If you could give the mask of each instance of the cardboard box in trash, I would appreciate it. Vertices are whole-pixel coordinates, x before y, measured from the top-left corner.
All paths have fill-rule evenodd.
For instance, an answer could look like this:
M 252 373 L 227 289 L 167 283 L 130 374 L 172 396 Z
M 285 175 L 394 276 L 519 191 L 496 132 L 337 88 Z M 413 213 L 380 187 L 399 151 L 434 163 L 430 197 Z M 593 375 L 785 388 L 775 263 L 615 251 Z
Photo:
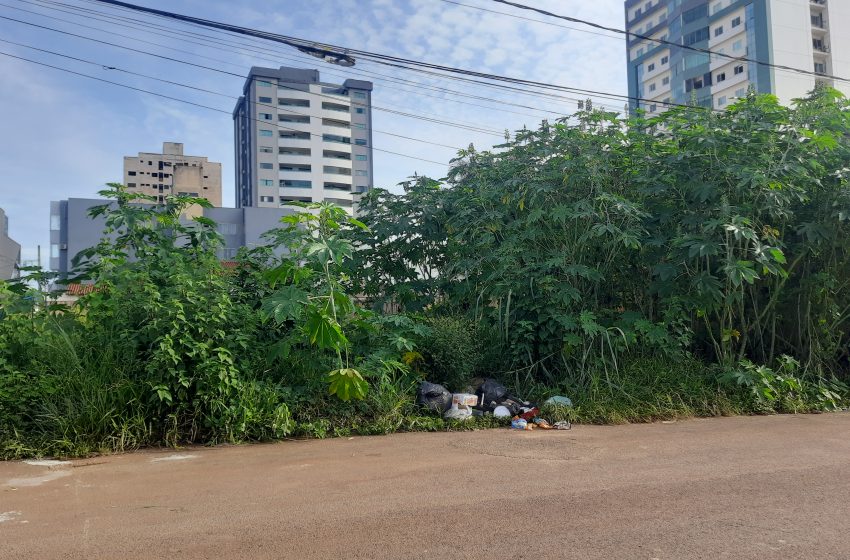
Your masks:
M 475 407 L 478 403 L 478 396 L 474 394 L 461 393 L 457 393 L 452 395 L 452 405 L 459 407 Z

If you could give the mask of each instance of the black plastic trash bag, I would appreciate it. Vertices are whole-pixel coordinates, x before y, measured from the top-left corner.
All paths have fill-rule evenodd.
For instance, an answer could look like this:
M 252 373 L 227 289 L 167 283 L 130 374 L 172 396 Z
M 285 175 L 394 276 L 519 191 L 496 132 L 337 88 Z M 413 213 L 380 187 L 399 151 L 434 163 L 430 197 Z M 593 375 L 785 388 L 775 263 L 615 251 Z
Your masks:
M 479 398 L 479 406 L 486 410 L 491 411 L 497 406 L 501 404 L 508 396 L 506 387 L 494 379 L 489 378 L 484 380 L 482 384 L 477 388 L 476 393 Z
M 428 409 L 442 414 L 451 407 L 452 397 L 452 393 L 441 385 L 423 381 L 420 385 L 417 392 L 416 403 Z

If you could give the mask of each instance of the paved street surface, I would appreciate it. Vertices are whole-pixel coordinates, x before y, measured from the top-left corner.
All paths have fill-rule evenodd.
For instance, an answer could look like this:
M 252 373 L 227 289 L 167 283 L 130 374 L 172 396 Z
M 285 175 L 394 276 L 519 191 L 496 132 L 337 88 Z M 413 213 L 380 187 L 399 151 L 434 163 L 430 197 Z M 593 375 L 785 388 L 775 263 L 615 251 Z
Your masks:
M 850 558 L 850 413 L 820 415 L 726 418 L 612 427 L 578 426 L 568 432 L 523 432 L 499 430 L 465 433 L 413 434 L 230 447 L 148 451 L 58 464 L 0 463 L 0 555 L 1 559 L 58 558 L 216 558 L 559 559 Z

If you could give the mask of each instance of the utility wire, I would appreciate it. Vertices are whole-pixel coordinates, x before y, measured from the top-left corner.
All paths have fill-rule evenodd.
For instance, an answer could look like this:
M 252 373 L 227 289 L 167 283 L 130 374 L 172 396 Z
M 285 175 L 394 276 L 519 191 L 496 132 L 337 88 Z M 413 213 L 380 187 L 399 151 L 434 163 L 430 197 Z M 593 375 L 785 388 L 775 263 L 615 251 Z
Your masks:
M 244 75 L 190 62 L 171 57 L 137 49 L 97 39 L 27 22 L 4 16 L 0 16 L 0 19 L 5 19 L 60 33 L 119 48 L 128 50 L 134 52 L 147 55 L 182 64 L 196 67 L 237 77 L 244 79 Z M 383 134 L 397 137 L 413 141 L 457 150 L 461 148 L 448 145 L 381 130 L 372 128 L 373 132 L 377 132 Z M 317 95 L 338 101 L 338 99 L 321 94 L 315 94 Z M 291 87 L 279 86 L 288 89 L 296 89 Z
M 107 70 L 119 72 L 139 77 L 222 97 L 232 100 L 240 99 L 228 94 L 192 85 L 165 79 L 86 59 L 73 56 L 21 43 L 0 38 L 0 42 L 14 45 L 95 66 Z M 290 109 L 283 106 L 251 101 L 254 105 L 271 109 L 276 109 L 294 115 L 321 118 L 316 116 Z M 444 144 L 434 144 L 439 146 L 458 150 L 462 148 Z M 499 132 L 489 132 L 500 137 L 504 135 Z M 338 99 L 324 95 L 338 102 Z M 365 107 L 369 105 L 353 103 Z M 405 136 L 401 137 L 414 140 Z M 261 122 L 268 122 L 266 119 Z
M 259 53 L 276 57 L 275 59 L 259 57 L 262 60 L 278 64 L 280 58 L 302 63 L 302 59 L 286 56 L 266 48 L 262 50 L 255 48 L 249 48 L 255 45 L 243 45 L 215 40 L 214 38 L 200 34 L 188 32 L 158 25 L 146 24 L 138 26 L 126 23 L 119 23 L 89 15 L 83 15 L 70 11 L 64 10 L 50 6 L 44 6 L 39 3 L 32 2 L 28 0 L 18 0 L 45 9 L 66 13 L 78 17 L 85 17 L 88 19 L 93 19 L 117 26 L 141 30 L 147 33 L 173 39 L 175 34 L 195 36 L 202 38 L 206 41 L 209 41 L 214 44 L 186 39 L 181 39 L 185 42 L 211 48 L 214 45 L 222 45 L 230 47 L 230 52 L 242 55 L 246 53 L 237 50 L 233 50 L 233 47 L 243 48 L 254 53 Z M 1 3 L 0 6 L 6 7 L 54 20 L 105 33 L 112 33 L 107 30 L 56 17 L 39 12 L 20 8 Z M 438 123 L 459 128 L 465 128 L 472 131 L 477 131 L 477 129 L 485 133 L 502 135 L 504 133 L 472 123 L 466 123 L 459 121 L 445 121 L 433 120 Z M 423 120 L 434 119 L 439 119 L 439 117 L 435 117 L 424 114 L 415 115 L 403 108 L 399 108 L 376 106 L 371 107 L 375 110 L 389 112 L 412 118 L 422 118 Z M 217 62 L 240 67 L 244 67 L 244 64 L 239 64 L 229 61 L 193 53 L 190 53 L 194 56 Z M 174 47 L 127 36 L 128 39 L 155 46 L 186 53 Z M 323 71 L 323 73 L 348 77 L 351 75 L 357 75 L 362 72 L 352 72 L 348 75 L 338 74 L 334 72 Z M 150 29 L 151 26 L 164 30 L 169 31 L 169 34 L 156 32 Z M 394 89 L 408 93 L 418 93 L 403 89 L 381 86 L 387 89 Z M 81 8 L 79 9 L 97 14 L 106 15 L 102 12 Z M 129 19 L 118 16 L 113 16 L 109 15 L 107 17 L 123 20 Z M 58 2 L 44 2 L 50 4 L 56 4 L 64 6 L 69 6 Z M 413 83 L 420 87 L 425 87 L 426 84 Z M 306 58 L 309 60 L 308 55 L 300 55 Z M 563 115 L 563 113 L 559 113 L 551 112 L 554 114 Z M 533 116 L 522 113 L 516 113 L 528 116 Z M 393 77 L 385 76 L 387 80 Z M 493 100 L 496 102 L 503 102 L 499 100 Z M 480 107 L 484 106 L 472 104 Z M 77 8 L 75 5 L 70 7 Z M 463 92 L 457 92 L 459 95 Z M 257 56 L 253 54 L 250 56 Z M 491 107 L 485 108 L 492 109 Z
M 850 82 L 850 78 L 845 78 L 833 75 L 825 74 L 784 65 L 779 65 L 744 56 L 736 56 L 723 53 L 704 48 L 681 44 L 665 39 L 655 38 L 621 29 L 607 26 L 579 18 L 557 14 L 543 9 L 530 6 L 507 0 L 490 0 L 493 2 L 567 21 L 578 23 L 602 30 L 634 37 L 664 45 L 670 46 L 736 61 L 753 63 L 771 68 L 824 78 L 828 78 L 845 82 Z M 478 9 L 475 5 L 469 7 Z
M 26 62 L 46 67 L 82 77 L 166 99 L 217 112 L 232 116 L 232 111 L 218 108 L 149 90 L 113 81 L 38 61 L 0 51 L 0 55 Z M 446 163 L 422 158 L 415 156 L 370 146 L 372 150 L 399 156 L 424 162 L 447 166 Z M 251 120 L 269 126 L 273 126 L 280 129 L 296 132 L 306 132 L 301 130 L 280 125 L 280 124 L 259 119 L 248 118 Z M 313 133 L 307 133 L 318 138 L 324 135 Z
M 374 72 L 364 71 L 360 71 L 370 74 L 395 82 L 409 83 L 418 87 L 440 92 L 450 93 L 456 95 L 469 98 L 487 100 L 503 104 L 544 112 L 561 117 L 566 114 L 563 112 L 553 111 L 507 101 L 472 95 L 454 90 L 432 86 L 418 82 L 402 79 Z M 479 84 L 499 89 L 505 89 L 525 95 L 534 96 L 539 96 L 578 103 L 584 101 L 581 99 L 568 97 L 546 92 L 531 91 L 509 86 L 502 84 L 494 84 L 487 82 L 454 76 L 447 76 L 439 73 L 417 70 L 421 73 L 432 75 L 440 78 L 447 79 L 457 80 Z M 40 13 L 10 6 L 0 3 L 0 5 L 33 14 L 90 29 L 103 32 L 108 32 L 108 31 L 95 27 L 85 25 Z M 153 34 L 173 38 L 173 35 L 165 35 L 151 31 L 146 27 L 153 26 L 159 29 L 167 30 L 172 33 L 183 33 L 170 27 L 157 26 L 150 23 L 145 23 L 144 31 Z M 298 62 L 303 62 L 299 59 L 295 59 L 283 55 L 276 51 L 270 51 L 266 48 L 261 51 L 249 48 L 249 50 L 256 52 L 270 52 L 274 56 Z M 173 50 L 179 50 L 168 46 L 131 37 L 127 37 L 133 40 Z M 55 2 L 46 2 L 50 4 L 58 4 L 102 15 L 106 15 L 105 13 L 94 10 L 89 10 Z M 95 17 L 91 19 L 97 19 L 111 24 L 138 29 L 138 27 L 132 25 L 116 23 Z M 191 35 L 197 35 L 211 41 L 233 47 L 232 43 L 222 43 L 202 34 L 196 34 L 192 33 Z M 231 62 L 196 54 L 196 56 L 210 60 L 236 65 Z M 200 43 L 196 41 L 184 40 L 187 42 L 204 46 L 209 46 L 208 44 Z M 533 116 L 522 113 L 500 109 L 502 111 L 529 116 Z M 107 15 L 107 17 L 117 18 L 124 20 L 129 19 L 118 16 Z M 51 7 L 46 8 L 67 13 L 73 13 Z M 492 108 L 475 104 L 465 103 L 472 105 L 492 109 Z M 400 90 L 409 93 L 419 93 L 406 90 Z M 33 4 L 27 0 L 21 0 L 22 2 Z M 604 106 L 605 104 L 601 102 L 597 105 Z M 35 4 L 41 7 L 46 7 L 39 4 Z M 240 47 L 246 48 L 243 43 Z M 356 74 L 356 72 L 350 72 L 350 74 Z M 610 105 L 608 106 L 614 109 L 614 106 Z M 534 115 L 533 118 L 541 118 Z M 130 20 L 136 22 L 141 20 Z M 613 94 L 621 97 L 619 94 Z M 308 55 L 301 55 L 305 57 Z
M 414 68 L 419 71 L 425 69 L 501 82 L 552 90 L 594 95 L 602 97 L 619 98 L 668 106 L 679 106 L 712 111 L 713 109 L 703 107 L 656 100 L 633 96 L 572 87 L 533 80 L 516 78 L 420 61 L 389 55 L 317 42 L 299 38 L 219 22 L 136 5 L 116 0 L 94 0 L 100 3 L 115 6 L 119 6 L 145 13 L 157 15 L 166 18 L 224 30 L 239 34 L 262 38 L 291 46 L 296 45 L 308 48 L 339 52 L 344 55 L 359 57 L 392 67 L 410 70 Z

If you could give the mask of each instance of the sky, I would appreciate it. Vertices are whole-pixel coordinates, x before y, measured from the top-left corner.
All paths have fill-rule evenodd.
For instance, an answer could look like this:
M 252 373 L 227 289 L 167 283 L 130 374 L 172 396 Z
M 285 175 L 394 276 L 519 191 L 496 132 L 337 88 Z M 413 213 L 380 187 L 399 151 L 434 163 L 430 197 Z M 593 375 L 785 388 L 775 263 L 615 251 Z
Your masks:
M 74 197 L 94 198 L 106 182 L 121 182 L 124 156 L 161 151 L 162 141 L 183 142 L 186 155 L 204 156 L 223 164 L 223 205 L 234 206 L 232 110 L 251 66 L 318 68 L 322 81 L 341 83 L 346 77 L 373 81 L 373 106 L 489 130 L 481 132 L 415 119 L 380 110 L 373 111 L 374 185 L 392 190 L 414 173 L 441 178 L 458 148 L 487 149 L 504 140 L 504 133 L 574 112 L 579 94 L 560 93 L 562 100 L 506 91 L 360 61 L 352 68 L 337 67 L 302 54 L 286 46 L 222 34 L 126 11 L 87 0 L 2 0 L 0 10 L 0 204 L 10 221 L 10 236 L 21 244 L 23 260 L 35 259 L 38 244 L 42 245 L 42 265 L 49 263 L 49 202 Z M 341 46 L 518 78 L 618 94 L 626 94 L 626 59 L 623 37 L 484 0 L 240 0 L 137 0 L 141 5 Z M 522 0 L 529 5 L 619 28 L 624 27 L 622 0 Z M 5 56 L 21 57 L 172 97 L 167 99 Z M 595 100 L 620 110 L 624 102 Z M 35 51 L 23 44 L 59 54 Z M 191 86 L 162 83 L 154 78 Z M 208 67 L 199 68 L 177 60 Z

